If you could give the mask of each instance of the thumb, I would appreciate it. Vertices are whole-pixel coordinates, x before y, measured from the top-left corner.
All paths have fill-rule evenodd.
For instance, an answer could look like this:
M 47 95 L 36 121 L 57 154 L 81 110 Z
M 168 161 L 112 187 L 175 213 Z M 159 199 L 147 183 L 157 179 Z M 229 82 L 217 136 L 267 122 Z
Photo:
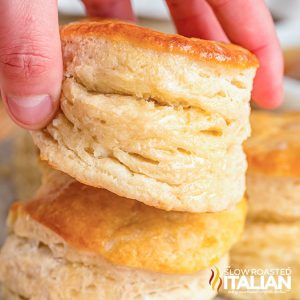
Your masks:
M 2 98 L 9 114 L 14 121 L 19 125 L 28 129 L 39 129 L 45 126 L 51 119 L 54 115 L 58 107 L 62 76 L 62 61 L 59 34 L 57 6 L 57 1 L 49 0 L 42 1 L 18 0 L 12 0 L 8 1 L 1 1 L 0 18 L 0 86 Z

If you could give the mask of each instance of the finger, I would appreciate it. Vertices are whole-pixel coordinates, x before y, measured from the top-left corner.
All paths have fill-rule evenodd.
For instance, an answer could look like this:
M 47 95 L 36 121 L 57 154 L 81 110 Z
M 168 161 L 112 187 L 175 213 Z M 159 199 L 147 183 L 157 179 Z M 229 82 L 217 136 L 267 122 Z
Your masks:
M 254 83 L 254 87 L 252 95 L 255 102 L 261 106 L 268 108 L 275 108 L 282 102 L 283 92 L 283 62 L 281 50 L 278 41 L 271 16 L 263 0 L 254 0 L 250 1 L 240 0 L 207 0 L 213 9 L 227 35 L 231 41 L 248 49 L 254 53 L 259 58 L 260 64 Z
M 195 37 L 205 39 L 228 42 L 228 38 L 227 38 L 214 13 L 210 7 L 205 0 L 190 0 L 187 6 L 186 1 L 178 0 L 167 0 L 167 4 L 176 27 L 179 34 L 189 37 Z
M 85 5 L 87 13 L 90 16 L 108 18 L 124 19 L 126 20 L 135 21 L 135 19 L 132 7 L 131 2 L 130 0 L 82 0 Z
M 62 61 L 59 35 L 57 5 L 56 1 L 50 0 L 41 1 L 19 0 L 1 0 L 0 19 L 0 85 L 2 97 L 5 105 L 10 115 L 15 122 L 21 126 L 30 129 L 36 129 L 41 128 L 49 122 L 57 110 L 62 77 Z
M 256 55 L 260 62 L 260 66 L 255 77 L 252 95 L 253 100 L 259 105 L 264 108 L 271 109 L 278 107 L 282 103 L 283 99 L 283 66 L 282 55 L 281 51 L 278 47 L 274 45 L 269 45 L 253 51 Z

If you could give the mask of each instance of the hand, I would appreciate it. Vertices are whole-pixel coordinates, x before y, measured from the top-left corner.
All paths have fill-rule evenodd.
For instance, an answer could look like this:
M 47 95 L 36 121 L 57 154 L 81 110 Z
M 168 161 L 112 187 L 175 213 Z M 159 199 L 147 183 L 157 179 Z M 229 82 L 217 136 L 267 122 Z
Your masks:
M 59 33 L 57 0 L 0 0 L 0 82 L 1 96 L 9 114 L 14 121 L 22 127 L 29 129 L 38 129 L 44 127 L 53 117 L 59 105 L 62 76 L 62 59 Z M 131 6 L 129 1 L 108 0 L 90 1 L 86 0 L 85 3 L 89 14 L 95 16 L 123 18 L 133 20 L 134 18 Z
M 62 62 L 57 10 L 57 3 L 53 0 L 36 1 L 24 0 L 0 0 L 0 85 L 2 98 L 7 109 L 13 120 L 22 127 L 30 129 L 38 129 L 44 127 L 53 117 L 59 105 L 59 98 L 62 76 Z M 167 0 L 168 5 L 179 33 L 189 36 L 226 41 L 230 40 L 251 50 L 258 56 L 261 66 L 257 74 L 253 94 L 254 100 L 262 106 L 269 108 L 275 107 L 281 102 L 282 94 L 282 58 L 270 15 L 262 0 L 245 1 L 241 0 L 207 0 L 190 0 L 188 6 L 186 1 Z M 87 12 L 91 16 L 118 18 L 134 20 L 133 13 L 130 0 L 84 0 Z

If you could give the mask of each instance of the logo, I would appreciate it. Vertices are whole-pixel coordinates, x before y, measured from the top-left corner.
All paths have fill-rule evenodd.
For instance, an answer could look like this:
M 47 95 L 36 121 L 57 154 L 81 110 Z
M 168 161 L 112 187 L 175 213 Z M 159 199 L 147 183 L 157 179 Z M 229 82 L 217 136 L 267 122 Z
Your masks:
M 292 272 L 291 268 L 276 268 L 264 269 L 260 268 L 246 269 L 236 269 L 228 267 L 223 274 L 220 274 L 220 270 L 215 266 L 211 271 L 211 275 L 209 280 L 209 284 L 213 290 L 218 292 L 221 288 L 229 294 L 230 293 L 238 294 L 239 293 L 255 293 L 272 294 L 285 293 L 289 292 L 292 288 Z
M 215 271 L 212 268 L 211 271 L 211 276 L 209 280 L 209 284 L 212 288 L 212 289 L 217 291 L 218 293 L 222 285 L 222 279 L 220 275 L 220 271 L 219 271 L 218 267 L 214 267 Z

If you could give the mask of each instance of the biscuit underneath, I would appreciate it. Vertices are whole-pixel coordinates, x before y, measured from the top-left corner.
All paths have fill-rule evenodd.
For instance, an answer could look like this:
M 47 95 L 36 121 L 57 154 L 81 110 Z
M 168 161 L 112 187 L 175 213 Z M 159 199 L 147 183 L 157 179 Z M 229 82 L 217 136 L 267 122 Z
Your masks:
M 22 203 L 17 203 L 10 209 L 9 222 L 10 230 L 19 236 L 39 240 L 51 247 L 61 245 L 66 254 L 72 249 L 90 253 L 96 261 L 98 257 L 102 257 L 114 264 L 157 272 L 175 274 L 189 274 L 208 268 L 221 259 L 238 239 L 243 230 L 246 213 L 246 202 L 244 198 L 233 209 L 221 212 L 200 214 L 180 212 L 169 212 L 148 206 L 135 200 L 122 198 L 106 190 L 83 185 L 65 174 L 55 171 L 48 174 L 43 186 L 33 200 Z
M 96 266 L 85 261 L 84 254 L 79 254 L 75 257 L 67 259 L 59 256 L 59 252 L 53 251 L 44 244 L 37 241 L 10 235 L 6 242 L 1 253 L 0 276 L 3 286 L 4 300 L 43 300 L 47 299 L 64 300 L 129 300 L 141 300 L 145 299 L 154 300 L 163 300 L 167 299 L 178 300 L 208 300 L 213 298 L 216 293 L 208 284 L 211 274 L 210 269 L 202 271 L 189 275 L 177 275 L 163 274 L 122 267 L 118 267 L 103 260 L 102 264 Z M 223 272 L 227 265 L 227 259 L 223 258 L 216 266 Z

